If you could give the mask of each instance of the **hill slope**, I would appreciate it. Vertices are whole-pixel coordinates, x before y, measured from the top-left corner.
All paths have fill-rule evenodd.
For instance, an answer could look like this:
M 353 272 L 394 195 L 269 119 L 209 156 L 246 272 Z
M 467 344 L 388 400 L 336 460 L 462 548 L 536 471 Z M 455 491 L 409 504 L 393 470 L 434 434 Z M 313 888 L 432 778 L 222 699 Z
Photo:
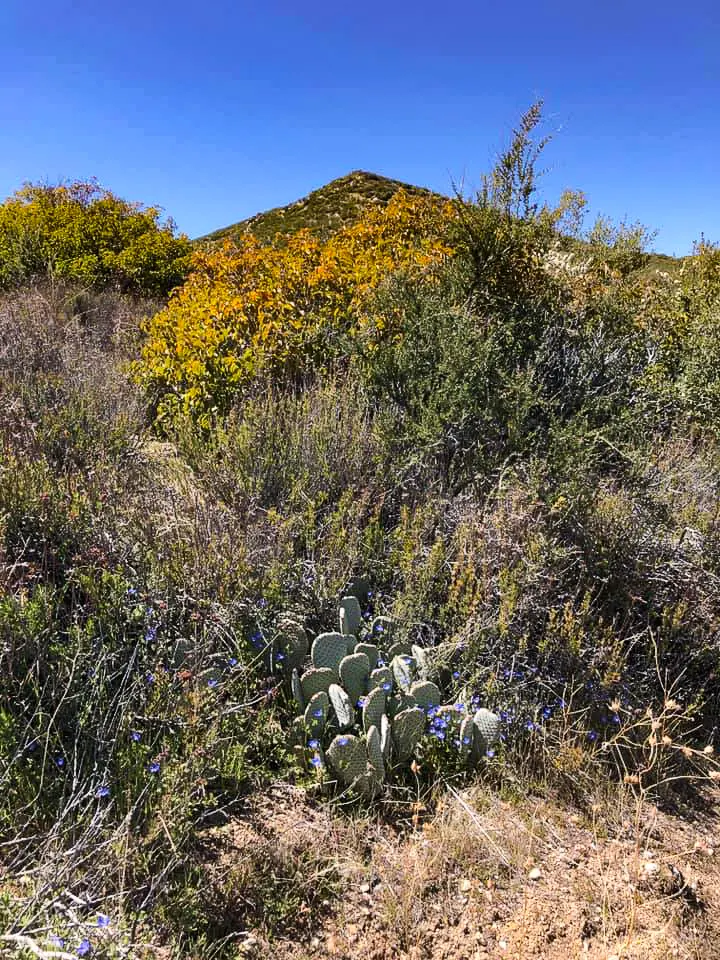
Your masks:
M 277 233 L 288 234 L 306 228 L 324 239 L 339 228 L 356 222 L 366 208 L 373 203 L 386 204 L 401 188 L 413 195 L 428 195 L 433 191 L 379 175 L 362 171 L 356 171 L 336 179 L 291 204 L 259 213 L 245 220 L 219 229 L 205 236 L 198 238 L 197 242 L 218 241 L 245 233 L 252 233 L 262 241 L 270 241 Z

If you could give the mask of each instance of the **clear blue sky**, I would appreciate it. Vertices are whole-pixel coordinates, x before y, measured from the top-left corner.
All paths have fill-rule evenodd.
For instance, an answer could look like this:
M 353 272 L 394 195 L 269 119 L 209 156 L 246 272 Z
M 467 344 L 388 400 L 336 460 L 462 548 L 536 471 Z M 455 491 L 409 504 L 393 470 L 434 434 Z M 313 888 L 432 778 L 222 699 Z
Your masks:
M 546 153 L 545 193 L 550 201 L 566 186 L 586 191 L 593 211 L 641 222 L 658 231 L 656 249 L 683 255 L 701 234 L 720 242 L 720 4 L 715 0 L 682 4 L 674 0 L 518 0 L 505 6 L 497 0 L 318 2 L 183 0 L 0 0 L 0 197 L 8 196 L 24 181 L 95 177 L 124 198 L 161 205 L 191 237 L 288 201 L 358 167 L 448 192 L 452 178 L 476 185 L 524 109 L 536 98 L 545 99 L 548 128 L 558 133 Z

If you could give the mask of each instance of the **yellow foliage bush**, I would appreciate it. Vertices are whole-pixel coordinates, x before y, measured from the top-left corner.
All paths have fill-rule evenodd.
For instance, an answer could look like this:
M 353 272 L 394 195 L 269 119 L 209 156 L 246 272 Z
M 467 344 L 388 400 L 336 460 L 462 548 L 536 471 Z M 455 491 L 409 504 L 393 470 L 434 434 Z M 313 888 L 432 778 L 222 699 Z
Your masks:
M 182 412 L 205 424 L 216 414 L 224 412 L 247 384 L 262 373 L 293 375 L 307 367 L 329 361 L 338 338 L 354 336 L 371 321 L 379 334 L 384 322 L 364 319 L 360 308 L 365 297 L 394 271 L 426 272 L 452 253 L 446 234 L 455 214 L 453 204 L 430 197 L 412 197 L 400 191 L 385 207 L 371 207 L 358 223 L 338 231 L 324 243 L 305 230 L 265 246 L 250 235 L 214 251 L 196 253 L 188 281 L 174 293 L 167 307 L 144 323 L 145 343 L 135 374 L 155 398 L 160 418 Z

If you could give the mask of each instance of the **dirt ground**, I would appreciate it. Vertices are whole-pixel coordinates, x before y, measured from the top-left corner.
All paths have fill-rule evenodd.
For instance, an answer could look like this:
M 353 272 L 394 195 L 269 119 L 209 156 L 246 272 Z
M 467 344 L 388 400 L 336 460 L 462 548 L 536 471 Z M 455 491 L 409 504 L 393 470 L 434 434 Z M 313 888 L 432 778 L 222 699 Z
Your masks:
M 481 789 L 453 793 L 429 816 L 419 807 L 393 824 L 338 812 L 327 804 L 314 804 L 300 789 L 280 784 L 252 799 L 243 815 L 213 832 L 207 866 L 209 895 L 217 896 L 240 956 L 300 960 L 304 958 L 362 960 L 634 960 L 716 960 L 720 955 L 720 839 L 717 794 L 705 797 L 702 808 L 669 814 L 622 792 L 584 816 L 548 799 L 507 802 Z M 286 913 L 278 925 L 277 911 Z

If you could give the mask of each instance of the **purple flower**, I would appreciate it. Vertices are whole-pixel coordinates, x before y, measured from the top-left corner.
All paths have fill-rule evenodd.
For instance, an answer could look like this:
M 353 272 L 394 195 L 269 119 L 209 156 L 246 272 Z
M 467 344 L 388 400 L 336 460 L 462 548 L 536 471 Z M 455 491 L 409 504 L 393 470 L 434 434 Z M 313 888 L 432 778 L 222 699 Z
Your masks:
M 130 732 L 130 739 L 135 743 L 139 743 L 142 738 L 141 732 L 134 730 Z
M 536 729 L 536 724 L 532 721 L 531 720 L 526 723 L 526 729 L 531 732 L 535 731 Z
M 382 689 L 386 692 L 388 692 L 392 690 L 392 683 L 389 681 L 385 681 L 382 685 Z
M 313 711 L 313 717 L 317 719 L 322 719 L 323 717 L 323 710 L 320 708 L 318 708 Z
M 365 706 L 366 700 L 367 698 L 363 696 L 358 699 L 356 705 L 358 708 L 362 708 Z
M 149 764 L 147 768 L 150 773 L 155 774 L 160 773 L 160 764 L 154 761 Z
M 229 660 L 229 665 L 231 668 L 236 666 L 238 662 L 237 658 L 233 657 L 232 656 Z
M 471 737 L 466 735 L 462 737 L 462 743 L 465 745 L 469 745 L 471 742 Z
M 215 678 L 212 678 L 207 681 L 207 685 L 209 688 L 213 688 L 217 686 L 219 681 Z
M 281 652 L 278 652 L 275 657 L 276 662 L 281 662 L 286 659 L 285 654 Z
M 445 733 L 441 730 L 433 730 L 432 735 L 436 738 L 440 740 L 444 740 L 445 738 Z
M 97 925 L 99 927 L 108 927 L 110 924 L 110 917 L 104 914 L 98 914 Z
M 597 731 L 591 730 L 587 733 L 587 738 L 590 742 L 594 742 L 598 737 Z
M 344 746 L 348 744 L 349 740 L 350 739 L 346 736 L 341 736 L 343 737 L 338 737 L 337 741 L 339 746 Z
M 155 640 L 157 632 L 157 628 L 153 626 L 149 626 L 146 630 L 145 637 L 145 642 L 151 642 Z
M 65 765 L 65 758 L 61 756 L 59 756 L 55 758 L 55 762 L 58 767 L 61 768 Z
M 316 767 L 317 768 L 319 768 L 322 764 L 321 758 L 317 755 L 315 755 L 311 760 L 312 765 Z
M 99 787 L 95 794 L 96 798 L 103 798 L 109 796 L 111 792 L 109 786 L 104 785 Z
M 259 599 L 258 604 L 259 608 L 264 608 L 268 606 L 268 602 L 264 597 Z
M 457 703 L 454 708 L 457 712 L 464 712 L 466 708 L 464 703 Z
M 460 678 L 460 674 L 459 671 L 453 671 L 452 675 L 453 679 L 455 679 L 456 680 Z
M 308 747 L 311 749 L 316 750 L 319 748 L 320 744 L 318 740 L 316 739 L 312 739 L 308 741 Z
M 154 676 L 152 672 L 148 672 L 146 675 L 146 683 L 151 686 L 154 682 Z
M 549 719 L 552 715 L 552 708 L 549 706 L 545 706 L 542 711 L 542 715 L 545 720 Z
M 52 945 L 62 948 L 66 944 L 63 938 L 53 934 L 49 936 L 49 940 Z
M 491 759 L 495 757 L 495 751 L 492 749 L 488 749 L 486 752 L 486 757 Z
M 77 948 L 76 952 L 78 956 L 86 956 L 91 950 L 91 944 L 89 940 L 83 939 Z

